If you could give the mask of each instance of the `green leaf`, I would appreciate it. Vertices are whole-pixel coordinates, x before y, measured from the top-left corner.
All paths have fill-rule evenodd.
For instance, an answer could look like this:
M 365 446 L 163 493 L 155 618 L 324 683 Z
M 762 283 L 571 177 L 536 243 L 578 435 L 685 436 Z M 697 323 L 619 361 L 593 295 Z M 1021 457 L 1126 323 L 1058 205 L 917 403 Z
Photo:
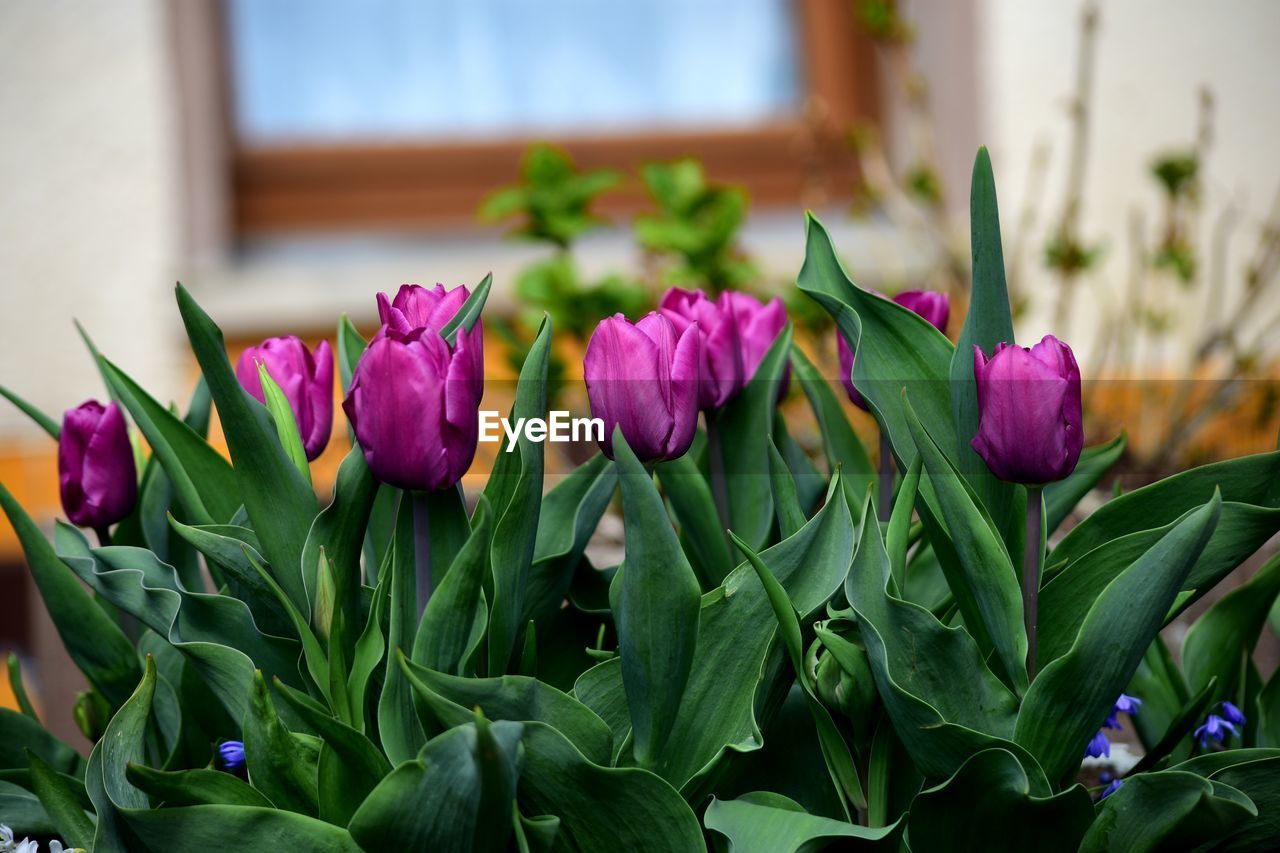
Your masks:
M 769 601 L 752 568 L 744 563 L 730 573 L 722 586 L 702 597 L 698 643 L 679 713 L 662 758 L 660 773 L 694 802 L 708 792 L 725 753 L 757 751 L 763 742 L 756 711 L 784 692 L 790 680 L 785 668 L 785 652 L 774 645 L 778 626 Z M 848 574 L 855 533 L 846 501 L 834 500 L 830 489 L 824 506 L 796 535 L 759 553 L 806 621 L 824 606 Z M 611 725 L 616 745 L 626 736 L 619 728 L 618 711 L 627 712 L 619 659 L 614 659 L 586 671 L 575 684 L 574 694 Z
M 652 479 L 627 444 L 619 426 L 614 430 L 613 445 L 623 503 L 626 560 L 611 584 L 610 601 L 618 633 L 623 680 L 631 716 L 635 758 L 642 767 L 653 768 L 661 756 L 680 708 L 684 689 L 689 677 L 698 640 L 700 587 L 666 515 L 665 508 Z
M 169 808 L 129 814 L 131 827 L 149 850 L 215 850 L 225 848 L 229 839 L 251 839 L 253 847 L 265 850 L 286 850 L 290 853 L 361 853 L 361 849 L 345 829 L 288 811 L 227 805 L 200 805 L 180 808 Z
M 317 587 L 316 570 L 322 548 L 328 557 L 333 573 L 336 601 L 342 611 L 346 626 L 358 625 L 361 550 L 367 524 L 379 487 L 368 468 L 360 448 L 356 446 L 350 450 L 339 467 L 331 501 L 316 517 L 310 528 L 303 548 L 300 567 L 306 590 L 313 595 Z M 311 605 L 309 600 L 307 606 L 299 608 L 303 614 L 309 614 Z
M 260 634 L 245 603 L 229 596 L 187 592 L 181 586 L 172 567 L 159 562 L 151 552 L 139 548 L 115 547 L 91 549 L 80 532 L 62 523 L 57 529 L 57 545 L 63 559 L 85 583 L 121 610 L 130 613 L 186 656 L 235 721 L 243 717 L 255 666 L 296 682 L 298 647 L 293 640 Z
M 492 274 L 488 273 L 474 289 L 470 291 L 468 298 L 451 319 L 440 329 L 440 334 L 451 347 L 455 344 L 457 332 L 461 327 L 470 331 L 479 320 L 490 291 L 492 283 Z
M 143 763 L 145 751 L 144 742 L 157 681 L 155 662 L 148 656 L 141 680 L 133 693 L 107 725 L 105 732 L 91 752 L 85 778 L 87 791 L 97 816 L 93 846 L 94 853 L 125 853 L 138 847 L 122 812 L 132 809 L 147 810 L 150 806 L 147 796 L 127 781 L 126 770 L 129 763 Z
M 471 522 L 470 536 L 428 603 L 418 628 L 412 651 L 414 661 L 434 670 L 462 675 L 469 675 L 474 673 L 474 659 L 483 640 L 487 621 L 484 586 L 489 577 L 489 559 L 493 533 L 492 515 L 487 498 L 481 495 Z
M 905 402 L 905 408 L 911 433 L 939 504 L 949 537 L 958 555 L 963 578 L 947 578 L 969 630 L 977 632 L 980 625 L 993 644 L 1006 682 L 1020 695 L 1027 690 L 1026 656 L 1027 645 L 1018 575 L 991 519 L 971 492 L 965 488 L 965 482 L 920 421 L 911 402 Z
M 499 453 L 484 491 L 494 512 L 495 526 L 490 561 L 493 578 L 493 593 L 488 629 L 488 665 L 490 676 L 506 672 L 518 633 L 525 625 L 525 595 L 536 542 L 542 495 L 544 460 L 542 444 L 533 442 L 523 432 L 514 451 Z M 521 370 L 513 405 L 509 416 L 511 420 L 545 417 L 547 407 L 547 372 L 550 353 L 551 323 L 545 316 Z
M 990 159 L 986 147 L 978 150 L 972 170 L 970 212 L 972 279 L 970 302 L 949 369 L 957 446 L 956 464 L 981 502 L 1000 526 L 998 530 L 1011 553 L 1021 553 L 1024 534 L 1024 513 L 1019 510 L 1019 486 L 1001 481 L 991 474 L 985 463 L 970 445 L 979 425 L 979 412 L 974 374 L 974 347 L 979 346 L 986 353 L 992 353 L 998 343 L 1015 344 L 1014 331 L 1006 283 L 996 189 Z
M 524 727 L 524 760 L 517 795 L 522 814 L 556 814 L 560 819 L 560 837 L 567 848 L 586 851 L 613 850 L 660 853 L 701 850 L 704 846 L 701 829 L 690 807 L 671 785 L 651 772 L 638 768 L 608 768 L 592 763 L 581 754 L 566 737 L 544 723 L 527 723 Z
M 269 587 L 291 620 L 294 628 L 293 633 L 300 639 L 305 665 L 312 682 L 326 697 L 332 705 L 333 698 L 330 692 L 330 671 L 329 660 L 320 641 L 306 618 L 292 603 L 285 592 L 249 551 L 246 545 L 244 552 L 246 557 L 265 584 Z
M 700 581 L 703 590 L 715 589 L 733 567 L 733 562 L 717 512 L 710 485 L 689 453 L 678 458 L 660 463 L 654 467 L 680 529 L 680 537 L 684 550 Z
M 205 768 L 166 772 L 137 764 L 128 764 L 126 768 L 126 777 L 130 784 L 149 795 L 155 803 L 169 807 L 214 804 L 273 808 L 272 803 L 263 794 L 232 774 L 216 770 Z
M 323 742 L 318 763 L 318 782 L 319 814 L 323 820 L 345 826 L 368 795 L 392 769 L 388 761 L 370 740 L 354 728 L 334 717 L 303 694 L 276 681 L 275 689 L 302 721 L 320 736 Z
M 413 693 L 395 659 L 395 651 L 411 648 L 417 626 L 416 581 L 414 571 L 415 549 L 411 495 L 402 492 L 395 531 L 389 555 L 388 575 L 381 581 L 389 585 L 389 621 L 385 675 L 377 711 L 378 733 L 384 751 L 394 766 L 413 759 L 427 740 L 414 707 Z
M 1127 434 L 1123 433 L 1106 443 L 1084 449 L 1074 470 L 1064 479 L 1046 485 L 1043 490 L 1047 531 L 1053 534 L 1082 498 L 1094 489 L 1124 452 L 1127 444 Z
M 1100 546 L 1120 537 L 1170 524 L 1208 501 L 1218 489 L 1226 505 L 1237 503 L 1270 510 L 1280 509 L 1280 452 L 1270 452 L 1219 462 L 1188 470 L 1125 494 L 1108 502 L 1071 530 L 1051 553 L 1046 565 L 1060 569 Z M 1192 576 L 1217 577 L 1215 567 L 1229 565 L 1232 569 L 1280 529 L 1280 514 L 1272 514 L 1253 536 L 1237 542 L 1235 548 L 1223 549 L 1213 543 L 1206 551 L 1204 565 L 1198 566 Z
M 242 504 L 234 471 L 224 458 L 187 424 L 155 400 L 110 361 L 102 359 L 99 364 L 111 387 L 147 440 L 170 482 L 178 501 L 190 519 L 202 524 L 227 522 Z
M 336 333 L 337 351 L 337 359 L 341 381 L 341 387 L 344 398 L 349 391 L 354 372 L 360 358 L 368 344 L 345 313 L 339 319 Z
M 974 754 L 946 782 L 921 792 L 911 805 L 908 832 L 914 849 L 987 852 L 1008 851 L 1076 851 L 1093 819 L 1093 802 L 1086 789 L 1077 784 L 1053 796 L 1033 796 L 1028 777 L 1014 753 L 995 747 Z
M 1068 652 L 1047 665 L 1032 684 L 1019 711 L 1014 739 L 1038 758 L 1050 779 L 1058 779 L 1078 765 L 1087 742 L 1108 717 L 1113 703 L 1131 679 L 1147 647 L 1163 625 L 1164 618 L 1189 571 L 1212 534 L 1221 510 L 1221 497 L 1216 491 L 1212 499 L 1170 532 L 1099 593 Z
M 1084 853 L 1099 851 L 1146 851 L 1168 849 L 1192 850 L 1203 844 L 1220 840 L 1235 827 L 1256 816 L 1259 812 L 1252 801 L 1237 789 L 1184 771 L 1172 770 L 1142 774 L 1128 780 L 1099 806 L 1096 818 L 1079 848 Z
M 852 506 L 859 505 L 862 497 L 878 477 L 866 449 L 850 425 L 843 408 L 828 382 L 799 348 L 793 348 L 791 355 L 792 370 L 813 411 L 820 430 L 829 474 L 834 475 L 837 469 L 841 470 L 847 498 Z
M 1280 593 L 1280 555 L 1275 555 L 1263 565 L 1249 581 L 1221 598 L 1192 625 L 1186 636 L 1182 651 L 1182 664 L 1190 689 L 1199 692 L 1216 676 L 1219 681 L 1216 698 L 1230 699 L 1236 696 L 1240 673 L 1240 661 L 1252 655 L 1272 605 Z
M 902 826 L 896 823 L 892 826 L 873 829 L 806 813 L 801 806 L 788 798 L 769 791 L 747 793 L 734 800 L 712 799 L 703 818 L 707 828 L 727 839 L 727 853 L 799 853 L 827 848 L 847 850 L 898 850 Z
M 244 719 L 243 739 L 246 758 L 246 766 L 251 784 L 278 808 L 311 816 L 319 814 L 319 794 L 317 778 L 318 755 L 314 746 L 294 735 L 279 718 L 261 672 L 254 672 L 249 710 Z
M 861 634 L 879 693 L 899 738 L 921 772 L 930 777 L 951 777 L 973 753 L 991 747 L 1006 748 L 1021 757 L 1022 751 L 1007 742 L 1013 732 L 1017 703 L 1015 695 L 990 671 L 975 641 L 963 628 L 943 626 L 927 609 L 889 593 L 890 562 L 868 497 L 863 504 L 864 534 L 858 545 L 844 590 L 858 617 Z M 1039 796 L 1048 794 L 1048 783 L 1029 759 L 1022 762 L 1031 778 L 1032 791 Z
M 302 556 L 309 529 L 317 513 L 316 496 L 281 446 L 266 409 L 241 388 L 228 360 L 221 331 L 181 285 L 177 286 L 177 300 L 191 344 L 218 411 L 231 456 L 243 505 L 263 546 L 263 550 L 279 582 L 296 606 L 304 612 L 310 607 L 302 575 Z
M 565 598 L 588 541 L 594 532 L 616 489 L 616 471 L 610 460 L 600 452 L 570 473 L 543 497 L 533 558 L 525 592 L 525 617 L 545 622 L 558 612 Z
M 774 521 L 771 486 L 768 476 L 768 448 L 780 383 L 789 362 L 792 339 L 792 328 L 789 322 L 769 348 L 754 375 L 740 394 L 715 415 L 716 428 L 720 430 L 731 526 L 753 548 L 763 548 Z
M 1280 841 L 1280 787 L 1276 783 L 1280 769 L 1280 750 L 1242 749 L 1201 756 L 1170 769 L 1182 770 L 1204 776 L 1216 784 L 1229 786 L 1243 793 L 1253 802 L 1258 812 L 1256 817 L 1246 819 L 1236 826 L 1214 849 L 1228 851 L 1274 850 Z
M 27 751 L 34 754 L 60 772 L 72 775 L 82 775 L 84 770 L 84 759 L 71 747 L 46 730 L 40 722 L 8 708 L 0 708 L 0 769 L 27 768 Z
M 910 541 L 910 531 L 912 515 L 919 487 L 923 466 L 922 458 L 918 455 L 916 460 L 912 463 L 903 479 L 896 497 L 885 534 L 886 540 L 886 550 L 890 560 L 891 573 L 896 584 L 895 595 L 904 595 L 906 589 L 907 557 Z
M 286 608 L 261 573 L 253 567 L 253 562 L 264 563 L 256 535 L 250 529 L 231 525 L 187 526 L 170 515 L 168 519 L 171 527 L 181 538 L 206 557 L 210 565 L 221 572 L 233 596 L 245 602 L 252 613 L 255 623 L 263 632 L 280 636 L 288 636 L 293 630 L 293 623 Z
M 31 776 L 31 788 L 50 820 L 57 835 L 70 846 L 88 848 L 92 843 L 94 835 L 94 823 L 85 812 L 82 789 L 78 795 L 65 778 L 33 752 L 27 751 Z
M 511 811 L 520 764 L 519 747 L 523 728 L 519 723 L 499 722 L 490 726 L 483 722 L 454 728 L 431 740 L 417 757 L 397 766 L 372 792 L 349 823 L 350 832 L 365 850 L 502 851 L 512 826 Z
M 390 583 L 384 578 L 375 589 L 373 599 L 365 626 L 355 645 L 352 663 L 348 679 L 347 694 L 352 707 L 355 711 L 355 722 L 358 730 L 364 731 L 366 727 L 365 713 L 367 692 L 371 679 L 386 655 L 387 648 L 383 633 L 383 626 L 390 603 Z
M 771 441 L 769 447 L 769 457 L 771 486 L 780 538 L 784 539 L 796 533 L 808 519 L 801 508 L 797 494 L 795 481 L 787 464 L 775 444 Z
M 406 675 L 429 713 L 443 729 L 463 725 L 472 719 L 474 709 L 479 708 L 488 719 L 522 722 L 542 722 L 552 726 L 574 743 L 575 747 L 594 763 L 608 765 L 611 757 L 611 733 L 604 721 L 594 712 L 576 699 L 534 678 L 511 675 L 494 678 L 462 678 L 436 671 L 403 659 L 401 663 Z
M 141 674 L 141 668 L 131 643 L 114 620 L 92 598 L 79 583 L 74 572 L 55 552 L 35 523 L 6 488 L 0 483 L 0 504 L 13 527 L 25 554 L 27 562 L 46 609 L 72 661 L 108 701 L 116 707 L 130 695 Z
M 60 439 L 60 425 L 52 418 L 46 415 L 37 408 L 4 386 L 0 386 L 0 394 L 26 415 L 56 441 Z
M 1155 767 L 1173 752 L 1205 717 L 1217 687 L 1217 678 L 1211 678 L 1201 691 L 1182 706 L 1164 728 L 1164 733 L 1146 752 L 1142 757 L 1125 775 L 1132 776 Z M 1143 695 L 1143 707 L 1134 722 L 1142 737 L 1150 721 L 1143 719 L 1149 715 L 1149 706 L 1155 704 Z M 1148 742 L 1144 736 L 1144 744 Z
M 311 484 L 310 470 L 300 431 L 288 400 L 279 386 L 269 373 L 265 361 L 258 363 L 258 373 L 267 409 L 276 428 L 278 438 L 285 453 L 300 473 L 307 484 Z
M 21 713 L 38 722 L 39 718 L 27 694 L 22 674 L 20 661 L 15 653 L 9 652 L 7 660 L 8 679 L 11 691 Z
M 803 662 L 802 632 L 798 616 L 784 588 L 779 584 L 763 561 L 738 537 L 731 533 L 734 542 L 754 569 L 767 595 L 780 628 L 779 635 L 790 658 L 793 670 L 806 697 L 817 731 L 824 760 L 834 786 L 841 793 L 843 800 L 855 807 L 859 813 L 866 810 L 867 804 L 861 781 L 848 746 L 826 707 L 819 701 Z M 846 818 L 853 816 L 846 805 Z

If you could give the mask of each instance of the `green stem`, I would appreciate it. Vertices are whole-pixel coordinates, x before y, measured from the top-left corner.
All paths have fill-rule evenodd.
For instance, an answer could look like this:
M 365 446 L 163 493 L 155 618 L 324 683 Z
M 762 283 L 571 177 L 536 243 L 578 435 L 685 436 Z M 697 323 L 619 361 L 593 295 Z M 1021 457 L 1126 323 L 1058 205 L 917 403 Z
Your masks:
M 1038 593 L 1043 559 L 1042 526 L 1042 488 L 1038 486 L 1027 486 L 1027 497 L 1026 532 L 1022 579 L 1022 590 L 1024 617 L 1028 648 L 1027 667 L 1029 680 L 1036 675 L 1037 642 Z
M 416 595 L 418 617 L 422 616 L 430 599 L 432 591 L 432 570 L 429 499 L 428 493 L 414 491 L 412 494 L 414 537 Z
M 731 526 L 731 518 L 724 464 L 723 445 L 717 418 L 712 412 L 707 412 L 706 420 L 708 443 L 708 452 L 711 486 L 716 509 L 722 531 L 728 531 Z

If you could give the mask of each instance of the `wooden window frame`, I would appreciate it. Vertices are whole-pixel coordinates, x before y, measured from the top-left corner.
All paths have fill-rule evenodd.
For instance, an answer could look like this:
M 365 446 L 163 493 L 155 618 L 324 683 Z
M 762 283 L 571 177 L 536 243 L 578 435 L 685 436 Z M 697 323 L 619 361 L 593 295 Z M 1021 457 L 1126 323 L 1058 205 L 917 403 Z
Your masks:
M 342 229 L 403 230 L 474 224 L 477 206 L 494 188 L 514 182 L 527 139 L 403 144 L 247 145 L 235 142 L 226 92 L 219 98 L 226 124 L 230 230 L 238 235 Z M 582 168 L 616 168 L 632 174 L 644 163 L 694 155 L 702 160 L 711 179 L 743 186 L 756 206 L 820 205 L 852 194 L 857 168 L 845 135 L 852 124 L 877 118 L 878 99 L 873 45 L 858 24 L 852 0 L 795 0 L 797 48 L 804 94 L 800 117 L 745 129 L 642 133 L 554 138 Z M 641 188 L 633 180 L 601 198 L 600 210 L 607 215 L 623 216 L 646 206 Z M 220 77 L 229 92 L 224 17 L 213 26 L 222 60 Z

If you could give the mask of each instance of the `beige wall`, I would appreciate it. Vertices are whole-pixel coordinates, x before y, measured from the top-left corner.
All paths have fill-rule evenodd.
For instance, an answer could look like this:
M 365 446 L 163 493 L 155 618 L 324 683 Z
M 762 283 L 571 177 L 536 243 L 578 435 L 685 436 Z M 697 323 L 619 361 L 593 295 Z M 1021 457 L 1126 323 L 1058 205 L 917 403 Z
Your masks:
M 9 0 L 0 4 L 0 248 L 0 381 L 52 414 L 103 393 L 94 368 L 70 321 L 79 316 L 104 352 L 142 382 L 164 394 L 174 394 L 177 363 L 171 342 L 174 329 L 161 320 L 170 316 L 178 196 L 174 180 L 175 155 L 164 9 L 156 0 Z M 40 437 L 8 403 L 0 407 L 0 434 Z

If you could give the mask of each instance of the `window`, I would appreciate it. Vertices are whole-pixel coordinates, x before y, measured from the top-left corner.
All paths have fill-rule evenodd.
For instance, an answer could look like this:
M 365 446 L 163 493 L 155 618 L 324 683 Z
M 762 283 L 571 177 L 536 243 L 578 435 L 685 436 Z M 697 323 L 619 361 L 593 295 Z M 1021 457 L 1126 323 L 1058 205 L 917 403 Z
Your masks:
M 220 11 L 231 94 L 233 209 L 238 231 L 255 232 L 340 227 L 410 227 L 469 220 L 487 192 L 514 179 L 520 154 L 530 138 L 563 143 L 582 166 L 633 169 L 642 162 L 691 154 L 704 160 L 712 177 L 746 185 L 756 204 L 797 203 L 852 180 L 842 132 L 851 120 L 871 114 L 873 92 L 869 46 L 860 40 L 849 0 L 317 0 L 224 0 Z M 615 211 L 634 209 L 640 200 L 635 187 L 606 200 Z

